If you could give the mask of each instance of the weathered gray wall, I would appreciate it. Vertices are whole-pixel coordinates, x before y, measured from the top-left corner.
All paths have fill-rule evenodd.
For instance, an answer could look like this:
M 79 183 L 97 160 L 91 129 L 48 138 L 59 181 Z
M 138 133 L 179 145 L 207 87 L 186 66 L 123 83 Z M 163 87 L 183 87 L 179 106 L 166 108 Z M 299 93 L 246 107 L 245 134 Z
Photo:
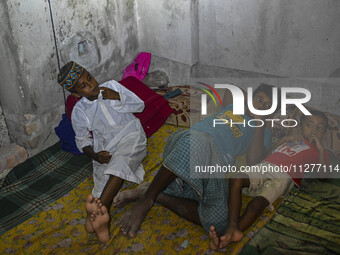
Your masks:
M 198 0 L 137 0 L 138 30 L 140 49 L 151 52 L 156 56 L 176 61 L 185 64 L 192 65 L 198 61 L 198 28 L 197 24 L 198 20 L 197 14 L 198 8 Z
M 233 78 L 257 78 L 254 85 L 258 83 L 260 78 L 269 78 L 273 76 L 286 77 L 291 79 L 281 79 L 278 85 L 285 86 L 298 86 L 310 88 L 313 96 L 313 104 L 325 111 L 340 113 L 338 107 L 334 108 L 329 102 L 338 102 L 340 89 L 339 83 L 340 47 L 340 1 L 336 0 L 190 0 L 183 1 L 154 0 L 140 0 L 137 5 L 138 23 L 138 30 L 140 51 L 150 51 L 153 55 L 154 62 L 150 70 L 161 69 L 169 75 L 171 85 L 175 85 L 188 83 L 193 85 L 198 80 L 207 78 L 211 83 L 218 82 L 231 82 Z M 316 78 L 309 83 L 309 78 Z
M 9 137 L 7 125 L 5 121 L 4 116 L 2 112 L 2 108 L 0 104 L 0 147 L 2 147 L 6 146 L 10 144 L 10 139 Z
M 179 1 L 171 0 L 139 0 L 137 6 L 140 49 L 151 52 L 158 57 L 169 59 L 182 64 L 193 65 L 198 61 L 205 65 L 237 69 L 288 77 L 327 77 L 339 67 L 340 51 L 340 0 L 300 0 L 296 1 L 286 0 L 186 0 Z
M 213 0 L 202 0 L 200 4 L 200 28 L 200 60 L 205 64 L 239 69 L 291 77 L 328 77 L 335 69 L 339 68 L 340 50 L 340 2 L 336 0 L 300 0 L 296 1 L 284 0 L 241 0 L 235 1 Z
M 0 76 L 2 77 L 0 85 L 0 100 L 8 127 L 11 140 L 16 143 L 25 147 L 31 155 L 54 143 L 58 140 L 54 132 L 64 110 L 62 90 L 56 81 L 58 71 L 47 1 L 26 0 L 9 0 L 0 2 Z M 60 0 L 51 1 L 62 65 L 71 60 L 75 60 L 86 67 L 100 82 L 113 78 L 119 79 L 124 68 L 137 55 L 138 43 L 137 26 L 135 14 L 135 0 L 113 0 L 101 1 L 91 0 L 81 1 Z M 88 54 L 78 56 L 78 43 L 86 39 L 88 46 Z
M 252 84 L 256 86 L 261 80 L 281 86 L 291 86 L 304 87 L 310 90 L 312 95 L 311 105 L 322 110 L 340 114 L 339 105 L 333 106 L 338 101 L 340 92 L 339 75 L 336 71 L 340 65 L 340 1 L 334 0 L 300 0 L 296 1 L 286 0 L 241 0 L 235 1 L 213 0 L 202 0 L 199 7 L 199 42 L 200 64 L 204 66 L 199 71 L 205 72 L 205 66 L 223 67 L 226 74 L 230 72 L 230 77 L 256 77 Z M 289 78 L 287 79 L 269 79 L 272 75 Z M 213 68 L 209 76 L 215 73 L 217 68 Z M 242 79 L 236 81 L 242 85 Z M 249 84 L 249 79 L 243 84 Z M 230 69 L 237 69 L 231 73 Z M 231 81 L 229 78 L 223 81 Z
M 164 70 L 168 75 L 170 79 L 170 85 L 184 84 L 189 82 L 190 67 L 199 61 L 199 35 L 198 16 L 199 0 L 138 0 L 137 5 L 139 50 L 152 53 L 152 59 L 149 71 L 160 70 Z

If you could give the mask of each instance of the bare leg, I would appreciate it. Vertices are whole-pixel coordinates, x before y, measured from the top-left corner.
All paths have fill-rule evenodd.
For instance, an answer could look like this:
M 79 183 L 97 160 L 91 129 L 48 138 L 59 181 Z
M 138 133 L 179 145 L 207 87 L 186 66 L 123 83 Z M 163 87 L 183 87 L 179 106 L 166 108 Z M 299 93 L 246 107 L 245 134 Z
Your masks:
M 157 202 L 170 210 L 174 212 L 181 217 L 186 219 L 196 224 L 201 225 L 199 218 L 198 211 L 198 202 L 194 200 L 188 199 L 172 196 L 162 193 L 161 193 L 156 197 L 156 202 Z M 113 203 L 114 207 L 120 207 L 128 202 L 136 200 L 144 195 L 150 184 L 146 182 L 140 185 L 135 189 L 123 191 L 114 198 Z
M 126 204 L 128 203 L 136 200 L 144 194 L 150 185 L 151 184 L 147 182 L 143 182 L 145 183 L 140 184 L 137 188 L 123 191 L 114 197 L 113 202 L 113 206 L 118 208 L 122 207 Z
M 239 241 L 242 239 L 243 235 L 239 227 L 239 220 L 242 198 L 242 188 L 249 186 L 250 182 L 247 175 L 240 173 L 238 178 L 230 178 L 229 183 L 229 191 L 230 193 L 228 205 L 229 219 L 229 225 L 224 235 L 220 237 L 220 248 L 222 248 L 229 244 L 232 241 Z
M 109 240 L 110 215 L 109 212 L 113 199 L 116 195 L 121 187 L 123 180 L 116 176 L 110 175 L 109 179 L 105 186 L 100 198 L 96 201 L 97 203 L 97 209 L 91 214 L 92 226 L 100 242 L 105 242 Z
M 186 219 L 196 224 L 201 225 L 198 212 L 198 205 L 199 205 L 197 201 L 190 199 L 183 198 L 171 196 L 167 195 L 163 193 L 160 193 L 157 198 L 156 201 L 165 207 L 169 209 L 181 217 Z
M 263 197 L 260 196 L 256 197 L 247 205 L 246 210 L 244 213 L 240 218 L 239 225 L 239 230 L 244 231 L 254 223 L 257 218 L 261 215 L 264 210 L 269 204 L 268 200 L 267 200 Z
M 104 206 L 106 206 L 107 210 L 109 211 L 114 197 L 116 196 L 122 185 L 124 180 L 119 177 L 111 175 L 110 176 L 110 177 L 104 188 L 102 193 L 99 199 Z
M 131 237 L 135 237 L 143 221 L 152 207 L 157 197 L 177 176 L 169 170 L 162 166 L 154 178 L 146 192 L 139 198 L 136 202 L 128 211 L 124 213 L 120 220 L 120 226 L 122 231 L 124 235 L 128 235 Z
M 245 213 L 240 217 L 240 213 L 242 198 L 242 191 L 241 193 L 243 187 L 249 187 L 250 181 L 248 177 L 243 176 L 247 178 L 236 178 L 230 179 L 230 194 L 228 207 L 229 211 L 230 220 L 229 225 L 224 235 L 220 237 L 219 248 L 223 248 L 233 241 L 240 241 L 243 237 L 243 232 L 252 224 L 268 205 L 269 203 L 265 198 L 261 197 L 256 197 L 247 205 Z

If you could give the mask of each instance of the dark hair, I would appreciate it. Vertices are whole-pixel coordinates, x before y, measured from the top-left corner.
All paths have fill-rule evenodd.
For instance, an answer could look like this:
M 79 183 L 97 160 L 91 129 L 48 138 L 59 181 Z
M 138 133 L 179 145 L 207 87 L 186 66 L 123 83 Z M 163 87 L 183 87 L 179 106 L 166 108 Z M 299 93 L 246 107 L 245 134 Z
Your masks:
M 314 109 L 310 110 L 309 110 L 312 115 L 313 116 L 317 116 L 321 117 L 324 121 L 326 126 L 325 129 L 326 127 L 325 131 L 327 130 L 328 124 L 328 119 L 326 115 L 322 112 L 317 110 L 312 110 Z M 302 115 L 300 119 L 301 127 L 308 116 L 309 118 L 310 116 L 310 115 Z
M 253 94 L 254 95 L 258 93 L 263 92 L 265 94 L 272 100 L 273 95 L 272 88 L 276 87 L 275 86 L 263 83 L 261 83 L 255 90 Z M 276 111 L 278 111 L 280 109 L 281 105 L 281 92 L 279 87 L 278 89 L 278 102 Z

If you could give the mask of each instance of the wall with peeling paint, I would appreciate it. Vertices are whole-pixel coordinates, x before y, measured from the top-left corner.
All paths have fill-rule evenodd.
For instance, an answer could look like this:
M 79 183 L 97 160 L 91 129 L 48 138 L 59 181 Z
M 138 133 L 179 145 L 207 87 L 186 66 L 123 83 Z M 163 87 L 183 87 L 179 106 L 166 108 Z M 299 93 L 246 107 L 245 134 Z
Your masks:
M 49 146 L 58 140 L 54 132 L 64 110 L 62 89 L 56 82 L 58 70 L 48 6 L 48 2 L 31 0 L 27 1 L 13 0 L 0 2 L 0 35 L 2 39 L 0 43 L 0 75 L 2 79 L 0 85 L 0 100 L 12 142 L 16 143 L 25 147 L 31 155 Z M 60 55 L 61 65 L 71 60 L 75 60 L 85 67 L 101 82 L 111 79 L 120 79 L 122 72 L 126 65 L 130 63 L 137 54 L 138 44 L 137 24 L 135 13 L 135 0 L 108 0 L 99 2 L 95 0 L 78 1 L 64 0 L 52 1 L 51 1 Z M 78 43 L 86 41 L 88 53 L 78 56 Z

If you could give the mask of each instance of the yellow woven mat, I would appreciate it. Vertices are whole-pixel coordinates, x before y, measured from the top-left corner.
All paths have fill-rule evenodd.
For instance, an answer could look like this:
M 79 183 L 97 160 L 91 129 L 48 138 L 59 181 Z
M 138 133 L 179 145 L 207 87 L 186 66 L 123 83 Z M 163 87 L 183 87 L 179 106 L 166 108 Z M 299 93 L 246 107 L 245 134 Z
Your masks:
M 84 209 L 85 199 L 91 191 L 93 186 L 93 178 L 87 178 L 76 188 L 55 202 L 46 207 L 43 211 L 1 236 L 0 245 L 0 254 L 14 253 L 19 254 L 123 254 L 176 254 L 214 254 L 208 248 L 208 234 L 199 226 L 182 219 L 162 206 L 154 206 L 143 223 L 136 238 L 130 239 L 120 234 L 105 244 L 98 243 L 95 234 L 88 234 L 84 229 L 86 213 Z M 143 162 L 146 172 L 145 181 L 151 182 L 156 172 L 162 163 L 162 153 L 168 136 L 179 128 L 171 125 L 165 125 L 148 140 L 148 153 Z M 245 236 L 241 242 L 232 244 L 222 252 L 225 254 L 237 254 L 250 238 L 272 217 L 273 213 L 266 210 L 253 226 L 245 232 Z M 131 204 L 124 208 L 112 210 L 112 218 L 110 231 L 112 236 L 117 228 L 116 222 Z M 242 209 L 244 210 L 246 202 L 250 202 L 250 198 L 243 197 L 244 202 Z M 237 164 L 245 163 L 244 157 L 239 157 Z M 282 201 L 277 201 L 275 208 Z M 137 185 L 133 185 L 128 188 L 133 188 Z

